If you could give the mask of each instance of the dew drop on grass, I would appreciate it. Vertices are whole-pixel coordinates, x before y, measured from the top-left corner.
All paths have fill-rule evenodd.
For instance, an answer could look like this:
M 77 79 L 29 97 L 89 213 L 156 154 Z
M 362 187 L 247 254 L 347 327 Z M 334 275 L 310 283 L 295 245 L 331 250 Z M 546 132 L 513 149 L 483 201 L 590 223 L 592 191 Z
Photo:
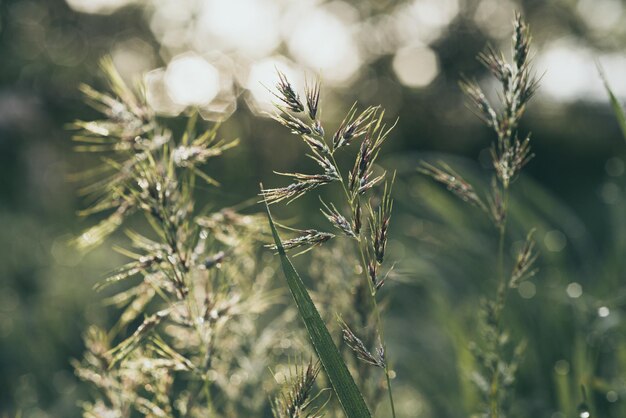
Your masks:
M 608 317 L 610 314 L 610 310 L 608 307 L 604 306 L 603 306 L 598 309 L 598 316 L 602 317 L 603 318 Z
M 578 407 L 578 414 L 579 418 L 590 418 L 591 416 L 590 411 L 589 413 L 589 408 L 585 403 L 581 403 Z

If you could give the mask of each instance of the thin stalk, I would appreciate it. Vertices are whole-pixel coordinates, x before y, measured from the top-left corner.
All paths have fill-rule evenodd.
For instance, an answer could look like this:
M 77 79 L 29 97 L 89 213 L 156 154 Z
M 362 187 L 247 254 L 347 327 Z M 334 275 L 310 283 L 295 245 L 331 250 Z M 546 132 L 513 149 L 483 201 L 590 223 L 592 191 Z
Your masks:
M 384 335 L 384 329 L 379 308 L 375 294 L 375 290 L 370 279 L 367 275 L 367 265 L 362 245 L 361 235 L 358 238 L 358 244 L 362 267 L 369 289 L 369 291 L 377 324 L 377 328 L 381 344 L 385 353 L 387 353 L 387 348 Z M 384 363 L 384 371 L 387 383 L 387 390 L 393 418 L 396 418 L 395 407 L 392 392 L 391 382 L 387 360 Z
M 363 243 L 362 234 L 359 233 L 357 237 L 357 246 L 359 250 L 361 267 L 366 281 L 368 283 L 369 293 L 376 320 L 376 326 L 379 336 L 381 344 L 385 353 L 387 353 L 387 349 L 384 334 L 384 330 L 379 307 L 375 296 L 376 292 L 370 279 L 367 272 L 368 268 L 363 247 Z M 342 175 L 334 156 L 334 153 L 330 153 L 331 160 L 334 165 L 336 170 L 339 175 L 339 179 L 341 184 L 348 204 L 352 212 L 354 201 L 349 194 Z M 387 383 L 387 390 L 393 418 L 396 418 L 395 407 L 393 398 L 389 368 L 386 360 L 384 370 Z M 360 199 L 357 195 L 355 199 Z
M 385 368 L 385 373 L 388 390 L 388 394 L 392 412 L 392 417 L 396 417 L 394 402 L 392 392 L 391 385 L 391 381 L 389 373 L 387 366 Z
M 503 193 L 503 207 L 504 219 L 500 228 L 499 229 L 499 242 L 498 257 L 499 281 L 497 301 L 499 307 L 497 321 L 498 319 L 498 329 L 500 332 L 501 324 L 501 314 L 506 302 L 507 290 L 508 285 L 505 270 L 504 244 L 506 236 L 506 232 L 508 217 L 508 203 L 509 197 L 508 188 L 504 188 Z
M 507 287 L 507 281 L 505 276 L 504 259 L 504 246 L 508 216 L 508 188 L 503 188 L 503 223 L 499 226 L 498 261 L 498 283 L 495 312 L 498 332 L 498 341 L 501 334 L 501 324 L 502 312 L 506 303 Z M 490 412 L 491 418 L 498 418 L 499 414 L 499 404 L 498 400 L 499 384 L 499 377 L 496 369 L 492 379 L 490 390 Z M 499 358 L 500 344 L 496 342 L 495 350 L 497 350 Z

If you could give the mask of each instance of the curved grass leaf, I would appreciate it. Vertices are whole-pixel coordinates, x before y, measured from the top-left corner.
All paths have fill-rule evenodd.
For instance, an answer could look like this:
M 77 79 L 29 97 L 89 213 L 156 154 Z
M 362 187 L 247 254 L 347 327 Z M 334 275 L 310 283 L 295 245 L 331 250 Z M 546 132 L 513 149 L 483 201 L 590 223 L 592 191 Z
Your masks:
M 303 282 L 287 256 L 271 215 L 267 202 L 265 202 L 269 223 L 287 282 L 309 335 L 334 391 L 345 413 L 348 418 L 370 418 L 371 414 L 366 405 L 362 395 L 357 387 L 315 306 Z
M 623 136 L 626 141 L 626 115 L 621 105 L 611 89 L 605 74 L 602 68 L 598 62 L 597 66 L 599 74 L 608 93 L 612 109 L 614 113 L 618 123 Z

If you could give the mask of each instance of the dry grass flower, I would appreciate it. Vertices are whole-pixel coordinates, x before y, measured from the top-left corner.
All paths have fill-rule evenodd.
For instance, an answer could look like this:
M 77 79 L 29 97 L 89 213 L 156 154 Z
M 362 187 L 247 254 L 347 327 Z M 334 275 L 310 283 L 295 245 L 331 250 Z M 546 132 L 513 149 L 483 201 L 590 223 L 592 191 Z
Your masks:
M 418 170 L 442 184 L 462 200 L 479 208 L 489 216 L 497 230 L 499 238 L 496 294 L 494 299 L 484 301 L 479 320 L 481 341 L 471 347 L 481 369 L 473 372 L 473 380 L 481 391 L 485 401 L 485 414 L 491 418 L 496 418 L 507 413 L 509 387 L 513 384 L 523 349 L 524 343 L 519 344 L 511 350 L 508 334 L 502 323 L 502 313 L 505 308 L 508 291 L 535 274 L 534 264 L 536 260 L 532 231 L 527 235 L 525 243 L 518 253 L 510 274 L 506 274 L 504 252 L 509 204 L 509 188 L 526 164 L 532 159 L 529 136 L 519 140 L 519 123 L 529 101 L 538 87 L 538 82 L 533 73 L 529 51 L 531 39 L 529 27 L 519 14 L 515 14 L 512 41 L 512 63 L 507 62 L 503 54 L 490 47 L 477 58 L 500 84 L 501 111 L 497 111 L 476 81 L 462 79 L 460 85 L 480 119 L 495 132 L 496 138 L 491 147 L 491 160 L 494 171 L 490 192 L 486 198 L 481 198 L 472 185 L 451 168 L 444 164 L 437 166 L 423 162 Z
M 168 128 L 164 119 L 158 119 L 146 104 L 142 86 L 132 90 L 120 77 L 108 58 L 102 64 L 112 93 L 101 93 L 89 87 L 82 88 L 90 104 L 105 116 L 100 120 L 74 123 L 79 150 L 101 154 L 102 165 L 81 176 L 89 182 L 82 190 L 90 206 L 82 214 L 106 213 L 105 219 L 81 235 L 75 242 L 82 248 L 89 248 L 101 242 L 134 215 L 142 215 L 145 223 L 133 222 L 134 229 L 125 231 L 130 245 L 115 249 L 131 261 L 112 271 L 96 288 L 111 294 L 105 301 L 119 311 L 117 322 L 109 332 L 92 327 L 85 336 L 87 350 L 82 361 L 75 363 L 76 374 L 82 379 L 91 382 L 97 390 L 93 401 L 83 403 L 84 417 L 121 417 L 144 416 L 158 417 L 257 416 L 270 406 L 266 394 L 275 388 L 266 364 L 281 364 L 293 355 L 302 355 L 307 351 L 297 343 L 287 350 L 276 350 L 276 342 L 286 338 L 293 313 L 289 308 L 277 314 L 268 311 L 277 298 L 271 287 L 273 275 L 260 267 L 264 256 L 260 243 L 268 231 L 262 218 L 230 208 L 219 208 L 219 200 L 214 202 L 215 211 L 196 211 L 197 182 L 202 181 L 213 187 L 218 183 L 202 169 L 211 159 L 220 157 L 238 142 L 219 139 L 217 126 L 202 131 L 194 113 L 182 131 Z M 284 83 L 282 93 L 294 110 L 302 103 Z M 296 178 L 299 184 L 310 187 L 326 180 L 314 176 Z M 306 240 L 320 242 L 332 237 L 310 233 Z M 311 368 L 306 375 L 307 383 L 318 372 Z M 297 395 L 289 402 L 302 403 L 302 395 Z
M 379 205 L 374 207 L 370 202 L 374 187 L 385 179 L 385 173 L 378 169 L 376 162 L 382 146 L 395 125 L 387 126 L 384 121 L 384 112 L 379 106 L 371 106 L 360 112 L 354 104 L 331 138 L 326 139 L 319 115 L 320 91 L 319 81 L 312 87 L 307 86 L 305 94 L 307 98 L 308 120 L 300 117 L 297 108 L 287 109 L 279 103 L 274 118 L 293 133 L 299 135 L 312 152 L 310 156 L 322 170 L 321 174 L 277 173 L 296 179 L 295 183 L 282 188 L 264 189 L 260 192 L 268 204 L 273 204 L 286 200 L 291 201 L 321 186 L 338 183 L 346 199 L 340 203 L 335 202 L 327 203 L 321 200 L 321 212 L 334 228 L 342 233 L 338 235 L 313 230 L 297 231 L 299 235 L 284 242 L 284 246 L 287 250 L 305 245 L 310 248 L 343 237 L 349 238 L 357 255 L 354 260 L 362 274 L 362 281 L 350 291 L 360 296 L 352 302 L 359 305 L 360 318 L 359 325 L 368 327 L 368 344 L 374 336 L 381 341 L 375 355 L 365 349 L 365 342 L 355 336 L 344 321 L 343 333 L 346 343 L 356 355 L 360 363 L 377 366 L 383 369 L 392 413 L 395 417 L 389 366 L 384 359 L 385 347 L 380 310 L 377 301 L 377 294 L 385 280 L 378 275 L 383 266 L 388 237 L 392 206 L 391 192 L 393 181 L 386 183 Z M 336 153 L 348 147 L 361 138 L 352 168 L 344 171 L 337 163 Z M 288 82 L 280 74 L 276 94 L 282 103 L 292 100 L 295 94 Z M 371 374 L 359 367 L 359 373 L 364 379 Z

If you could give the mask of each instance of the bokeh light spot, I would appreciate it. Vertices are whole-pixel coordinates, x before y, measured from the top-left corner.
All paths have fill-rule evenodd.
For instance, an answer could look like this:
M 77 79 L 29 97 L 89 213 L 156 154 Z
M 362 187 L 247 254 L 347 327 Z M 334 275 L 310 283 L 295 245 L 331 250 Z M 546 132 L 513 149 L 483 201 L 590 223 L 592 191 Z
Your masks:
M 569 297 L 574 299 L 578 298 L 583 295 L 583 291 L 582 287 L 579 283 L 573 282 L 567 285 L 566 292 Z
M 210 0 L 204 2 L 198 21 L 199 28 L 198 38 L 202 40 L 202 34 L 207 34 L 215 38 L 219 44 L 227 49 L 234 49 L 248 56 L 261 57 L 271 53 L 280 43 L 279 33 L 277 28 L 279 16 L 277 6 L 274 1 L 258 0 Z
M 544 243 L 547 249 L 552 252 L 558 252 L 562 251 L 565 247 L 567 243 L 567 239 L 565 235 L 561 231 L 555 230 L 551 230 L 546 233 L 544 239 Z
M 361 61 L 356 43 L 347 24 L 334 14 L 324 9 L 310 9 L 301 11 L 291 29 L 291 33 L 287 40 L 290 53 L 300 62 L 316 71 L 320 71 L 325 81 L 338 84 L 353 76 L 360 66 Z
M 201 57 L 195 54 L 184 54 L 173 59 L 168 66 L 166 71 L 164 80 L 167 91 L 170 96 L 175 103 L 183 105 L 205 105 L 215 98 L 219 91 L 220 81 L 217 69 Z
M 617 392 L 613 391 L 608 391 L 606 395 L 607 400 L 612 403 L 617 401 L 619 398 Z
M 427 47 L 405 47 L 398 50 L 394 56 L 392 65 L 395 73 L 401 83 L 409 87 L 424 87 L 431 83 L 437 75 L 439 71 L 439 66 L 437 57 L 434 51 Z
M 522 298 L 527 299 L 531 299 L 535 296 L 536 292 L 536 287 L 534 283 L 530 281 L 523 281 L 518 287 L 518 292 Z
M 598 316 L 602 317 L 603 318 L 608 317 L 610 314 L 610 310 L 608 307 L 604 306 L 598 308 Z

